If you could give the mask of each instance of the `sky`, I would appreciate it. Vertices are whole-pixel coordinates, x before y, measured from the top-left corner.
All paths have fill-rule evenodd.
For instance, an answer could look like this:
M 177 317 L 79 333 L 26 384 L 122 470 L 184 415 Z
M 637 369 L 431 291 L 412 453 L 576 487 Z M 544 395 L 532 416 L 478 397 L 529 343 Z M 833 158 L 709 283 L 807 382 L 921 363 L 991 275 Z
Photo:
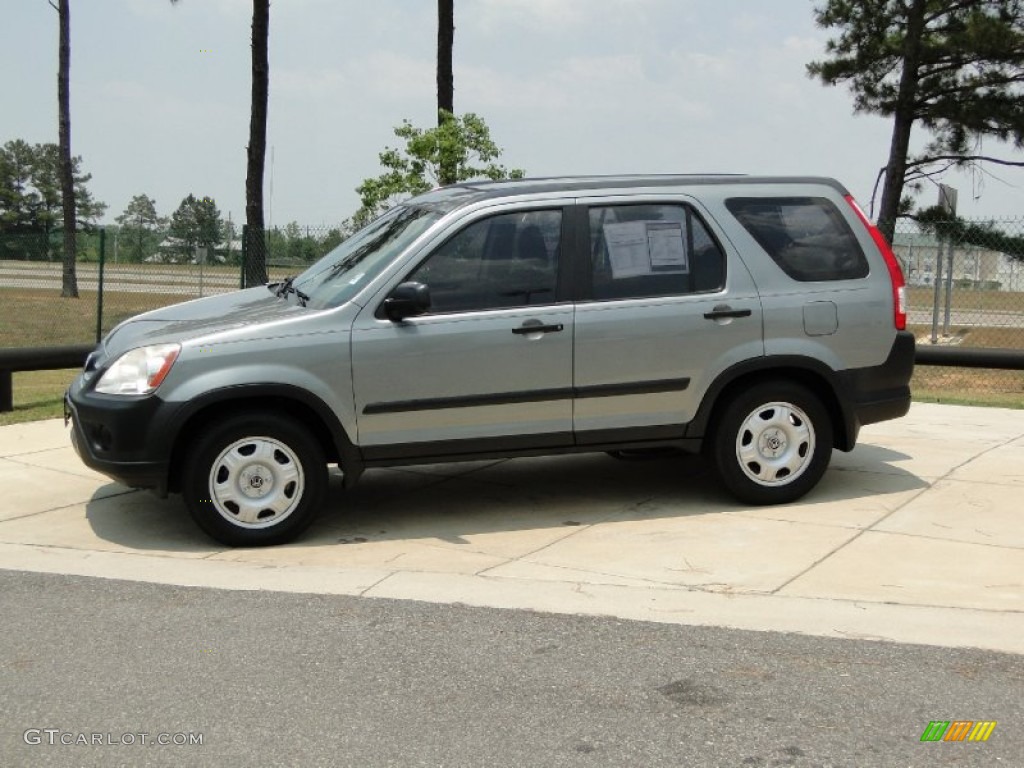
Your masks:
M 814 26 L 813 0 L 456 0 L 454 58 L 455 111 L 482 114 L 503 154 L 501 163 L 537 175 L 722 172 L 835 176 L 867 207 L 890 142 L 890 122 L 882 118 L 855 114 L 846 88 L 826 87 L 806 76 L 805 64 L 822 57 L 829 33 Z M 81 155 L 93 195 L 110 206 L 104 220 L 110 224 L 136 194 L 155 197 L 160 215 L 170 215 L 187 194 L 213 197 L 224 215 L 243 222 L 250 93 L 251 0 L 71 0 L 72 154 Z M 270 90 L 265 200 L 269 224 L 336 225 L 357 210 L 359 182 L 381 172 L 377 156 L 386 146 L 400 146 L 392 131 L 405 118 L 424 128 L 435 122 L 436 0 L 274 0 L 270 20 Z M 0 143 L 20 138 L 32 143 L 57 142 L 57 15 L 46 0 L 0 0 L 0 69 L 7 74 L 0 106 Z M 944 181 L 958 188 L 960 215 L 997 218 L 1024 215 L 1024 170 L 993 167 L 990 174 L 948 176 Z M 1020 159 L 1020 151 L 991 142 L 985 153 Z M 938 191 L 928 188 L 920 201 L 933 205 Z M 923 147 L 928 135 L 917 129 L 913 146 Z

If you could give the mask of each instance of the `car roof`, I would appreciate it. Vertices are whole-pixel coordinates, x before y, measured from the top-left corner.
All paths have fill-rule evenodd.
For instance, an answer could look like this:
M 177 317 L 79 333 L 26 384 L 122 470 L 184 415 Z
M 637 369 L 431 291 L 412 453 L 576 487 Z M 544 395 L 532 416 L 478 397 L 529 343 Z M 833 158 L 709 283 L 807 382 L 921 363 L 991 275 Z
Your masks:
M 798 185 L 803 184 L 826 185 L 845 195 L 849 192 L 833 178 L 808 176 L 755 176 L 736 174 L 656 174 L 652 175 L 607 175 L 547 177 L 501 180 L 475 180 L 438 188 L 414 198 L 407 203 L 425 205 L 439 205 L 449 209 L 470 203 L 492 199 L 562 192 L 579 193 L 665 187 L 689 187 L 713 185 L 753 185 L 776 184 Z

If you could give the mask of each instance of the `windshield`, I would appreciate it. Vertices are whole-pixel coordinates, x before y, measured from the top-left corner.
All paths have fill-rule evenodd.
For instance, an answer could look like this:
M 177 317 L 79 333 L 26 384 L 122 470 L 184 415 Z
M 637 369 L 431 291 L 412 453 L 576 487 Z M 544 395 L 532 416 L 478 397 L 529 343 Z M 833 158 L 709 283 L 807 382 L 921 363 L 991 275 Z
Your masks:
M 374 277 L 417 237 L 441 217 L 439 213 L 418 207 L 399 206 L 390 210 L 350 237 L 294 279 L 293 285 L 308 297 L 307 306 L 314 308 L 327 308 L 337 306 L 348 300 L 368 281 Z

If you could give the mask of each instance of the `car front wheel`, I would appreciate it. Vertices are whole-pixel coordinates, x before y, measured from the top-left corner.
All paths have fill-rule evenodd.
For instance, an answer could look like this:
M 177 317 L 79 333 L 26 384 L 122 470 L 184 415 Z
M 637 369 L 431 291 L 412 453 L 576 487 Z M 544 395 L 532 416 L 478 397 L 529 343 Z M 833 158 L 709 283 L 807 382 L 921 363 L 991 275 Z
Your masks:
M 327 486 L 327 466 L 321 446 L 305 427 L 276 414 L 242 413 L 216 423 L 193 444 L 184 468 L 182 491 L 187 509 L 199 526 L 214 539 L 229 546 L 262 546 L 284 543 L 294 538 L 310 524 L 320 509 Z
M 740 500 L 750 504 L 763 505 L 791 502 L 803 496 L 817 484 L 827 467 L 832 452 L 832 423 L 820 399 L 807 388 L 794 382 L 778 381 L 759 384 L 741 392 L 725 405 L 712 438 L 713 459 L 719 474 L 728 490 Z

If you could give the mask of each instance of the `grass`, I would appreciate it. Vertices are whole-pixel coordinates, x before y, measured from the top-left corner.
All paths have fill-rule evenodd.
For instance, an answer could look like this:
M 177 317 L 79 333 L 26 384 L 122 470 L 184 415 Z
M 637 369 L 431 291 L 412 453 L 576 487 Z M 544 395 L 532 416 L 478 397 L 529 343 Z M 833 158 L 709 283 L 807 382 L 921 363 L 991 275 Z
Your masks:
M 63 414 L 62 398 L 64 392 L 74 377 L 81 369 L 66 369 L 68 370 L 21 372 L 13 374 L 14 411 L 0 414 L 0 426 L 59 417 Z
M 0 288 L 0 346 L 50 346 L 94 343 L 96 338 L 96 291 L 81 291 L 79 299 L 61 299 L 56 291 L 34 289 Z M 14 411 L 0 414 L 0 426 L 62 416 L 62 394 L 80 369 L 19 372 L 13 374 Z M 103 333 L 122 320 L 148 310 L 189 299 L 184 295 L 110 292 L 105 297 Z
M 1 346 L 38 346 L 91 343 L 96 341 L 97 296 L 95 291 L 81 291 L 79 299 L 62 299 L 57 291 L 15 288 L 2 288 L 0 292 L 0 330 Z M 122 320 L 145 311 L 194 298 L 188 295 L 109 292 L 105 296 L 102 333 L 105 333 Z
M 916 370 L 911 383 L 912 396 L 915 401 L 947 404 L 1024 409 L 1024 373 L 1017 371 L 991 371 L 980 369 L 968 369 L 923 367 Z
M 952 326 L 948 336 L 943 336 L 940 327 L 937 336 L 937 344 L 967 349 L 984 348 L 1015 349 L 1024 350 L 1024 327 L 976 327 L 972 326 L 962 327 Z M 929 346 L 931 342 L 931 327 L 922 325 L 908 325 L 907 329 L 913 333 L 919 346 Z
M 954 287 L 950 297 L 950 309 L 963 310 L 996 311 L 1024 311 L 1024 292 L 981 290 Z M 907 298 L 908 306 L 917 309 L 931 308 L 934 303 L 934 287 L 910 286 L 907 290 Z M 944 289 L 940 299 L 940 316 L 945 306 L 945 294 Z

